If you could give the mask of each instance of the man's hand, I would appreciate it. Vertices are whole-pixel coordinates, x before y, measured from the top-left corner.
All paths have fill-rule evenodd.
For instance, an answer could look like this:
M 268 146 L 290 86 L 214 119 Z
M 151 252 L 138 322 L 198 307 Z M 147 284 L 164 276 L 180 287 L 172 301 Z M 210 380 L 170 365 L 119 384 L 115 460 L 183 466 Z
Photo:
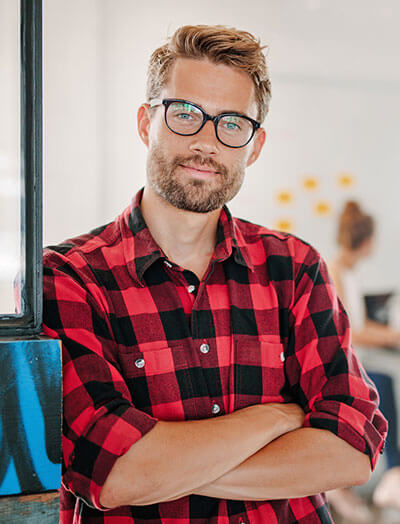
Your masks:
M 147 505 L 179 498 L 205 484 L 212 482 L 237 466 L 272 441 L 284 434 L 302 426 L 304 414 L 300 407 L 295 404 L 270 403 L 250 406 L 224 416 L 203 420 L 179 422 L 168 422 L 160 421 L 143 437 L 132 446 L 125 455 L 117 459 L 102 489 L 100 497 L 101 504 L 109 508 L 125 505 Z

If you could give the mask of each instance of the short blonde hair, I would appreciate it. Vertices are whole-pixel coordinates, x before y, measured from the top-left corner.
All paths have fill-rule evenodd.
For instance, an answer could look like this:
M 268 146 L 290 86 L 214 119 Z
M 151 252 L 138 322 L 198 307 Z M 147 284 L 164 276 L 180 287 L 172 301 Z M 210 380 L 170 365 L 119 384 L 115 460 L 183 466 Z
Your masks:
M 148 103 L 151 99 L 159 97 L 163 86 L 167 83 L 170 70 L 177 58 L 207 59 L 214 63 L 220 63 L 237 68 L 250 75 L 254 83 L 256 100 L 258 111 L 258 120 L 262 123 L 267 115 L 271 93 L 271 86 L 265 57 L 262 50 L 268 46 L 261 46 L 259 41 L 251 33 L 220 25 L 211 26 L 207 25 L 187 25 L 178 28 L 166 44 L 158 48 L 152 53 L 148 67 L 146 96 Z

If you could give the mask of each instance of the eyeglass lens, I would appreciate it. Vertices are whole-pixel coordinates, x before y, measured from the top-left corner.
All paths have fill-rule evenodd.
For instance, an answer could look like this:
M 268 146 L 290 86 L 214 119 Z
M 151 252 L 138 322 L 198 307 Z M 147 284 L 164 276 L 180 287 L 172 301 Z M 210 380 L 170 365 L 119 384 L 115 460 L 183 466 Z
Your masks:
M 190 103 L 178 102 L 174 102 L 169 105 L 166 114 L 167 124 L 174 132 L 185 135 L 190 135 L 195 133 L 201 128 L 203 121 L 203 114 L 200 109 Z M 253 126 L 251 122 L 245 118 L 234 114 L 224 116 L 218 121 L 217 130 L 217 137 L 226 145 L 235 147 L 239 147 L 247 143 L 252 135 L 253 131 Z

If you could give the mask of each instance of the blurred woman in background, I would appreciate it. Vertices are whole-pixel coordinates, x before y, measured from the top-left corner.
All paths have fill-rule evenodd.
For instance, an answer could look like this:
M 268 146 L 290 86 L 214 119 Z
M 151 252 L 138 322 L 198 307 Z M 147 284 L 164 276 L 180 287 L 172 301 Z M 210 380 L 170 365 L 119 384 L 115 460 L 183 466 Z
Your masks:
M 400 453 L 398 447 L 397 422 L 397 411 L 392 377 L 385 373 L 374 371 L 372 355 L 379 349 L 381 357 L 385 348 L 400 349 L 400 332 L 367 318 L 365 303 L 357 282 L 355 267 L 373 252 L 375 226 L 373 218 L 365 213 L 356 202 L 349 201 L 340 215 L 337 240 L 339 248 L 336 257 L 330 266 L 331 275 L 338 293 L 350 318 L 352 330 L 352 342 L 371 379 L 375 382 L 380 396 L 380 408 L 389 422 L 389 430 L 385 450 L 387 462 L 387 469 L 373 494 L 373 504 L 382 507 L 394 507 L 400 510 Z M 373 522 L 371 513 L 366 504 L 351 489 L 338 489 L 328 493 L 328 499 L 337 512 L 355 522 L 362 523 Z

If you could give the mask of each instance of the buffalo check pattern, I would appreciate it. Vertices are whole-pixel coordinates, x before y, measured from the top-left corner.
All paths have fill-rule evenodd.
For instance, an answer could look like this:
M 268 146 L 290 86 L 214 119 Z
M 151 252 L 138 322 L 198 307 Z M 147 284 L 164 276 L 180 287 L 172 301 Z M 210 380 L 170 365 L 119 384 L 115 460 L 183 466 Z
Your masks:
M 313 248 L 294 236 L 273 231 L 232 217 L 226 207 L 221 211 L 215 249 L 208 269 L 202 280 L 168 260 L 149 232 L 140 210 L 141 189 L 127 209 L 111 223 L 87 234 L 46 249 L 44 255 L 44 334 L 62 339 L 63 351 L 64 417 L 63 434 L 63 481 L 61 491 L 61 523 L 68 523 L 180 523 L 270 523 L 332 523 L 324 494 L 288 500 L 264 501 L 234 501 L 191 495 L 175 501 L 139 507 L 129 506 L 104 511 L 99 502 L 99 493 L 115 461 L 160 420 L 204 419 L 223 415 L 253 404 L 273 402 L 298 402 L 307 414 L 303 426 L 329 430 L 369 456 L 373 468 L 383 447 L 387 424 L 377 407 L 377 393 L 351 348 L 348 318 L 333 288 L 324 262 Z

